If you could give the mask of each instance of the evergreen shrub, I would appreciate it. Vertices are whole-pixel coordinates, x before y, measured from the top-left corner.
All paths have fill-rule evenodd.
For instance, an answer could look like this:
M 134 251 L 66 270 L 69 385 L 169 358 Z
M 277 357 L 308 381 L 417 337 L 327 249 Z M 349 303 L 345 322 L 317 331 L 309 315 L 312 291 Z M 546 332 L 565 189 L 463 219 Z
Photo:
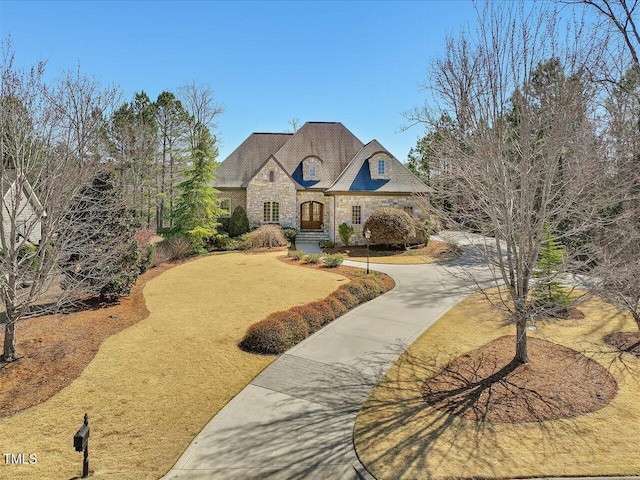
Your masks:
M 407 213 L 397 208 L 386 207 L 382 207 L 374 210 L 364 223 L 363 227 L 363 231 L 370 230 L 371 234 L 371 243 L 382 245 L 405 245 L 411 237 L 415 237 L 416 233 L 413 218 Z

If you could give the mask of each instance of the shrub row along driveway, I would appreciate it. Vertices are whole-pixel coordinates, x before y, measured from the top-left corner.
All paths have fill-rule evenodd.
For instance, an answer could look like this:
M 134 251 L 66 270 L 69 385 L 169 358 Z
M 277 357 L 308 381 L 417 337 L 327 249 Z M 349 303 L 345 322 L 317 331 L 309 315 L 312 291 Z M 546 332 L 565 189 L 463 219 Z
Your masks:
M 196 438 L 165 479 L 356 479 L 366 474 L 356 457 L 353 445 L 353 425 L 360 406 L 382 375 L 412 341 L 456 303 L 470 293 L 472 285 L 448 276 L 443 270 L 456 266 L 443 267 L 432 265 L 375 265 L 376 270 L 392 275 L 396 281 L 396 289 L 354 309 L 281 356 L 226 405 Z M 454 263 L 467 268 L 477 268 L 475 259 L 464 255 Z
M 247 354 L 238 349 L 236 344 L 248 326 L 275 311 L 323 298 L 348 280 L 339 275 L 291 266 L 276 259 L 282 252 L 264 254 L 229 254 L 206 257 L 173 268 L 148 283 L 144 291 L 149 317 L 106 340 L 93 360 L 75 381 L 45 402 L 13 416 L 0 419 L 0 436 L 4 453 L 36 453 L 38 462 L 34 465 L 0 465 L 0 478 L 23 479 L 67 479 L 81 473 L 81 456 L 73 451 L 71 438 L 80 425 L 84 411 L 88 412 L 91 426 L 90 457 L 93 478 L 124 479 L 156 479 L 168 470 L 193 438 L 219 409 L 276 357 Z

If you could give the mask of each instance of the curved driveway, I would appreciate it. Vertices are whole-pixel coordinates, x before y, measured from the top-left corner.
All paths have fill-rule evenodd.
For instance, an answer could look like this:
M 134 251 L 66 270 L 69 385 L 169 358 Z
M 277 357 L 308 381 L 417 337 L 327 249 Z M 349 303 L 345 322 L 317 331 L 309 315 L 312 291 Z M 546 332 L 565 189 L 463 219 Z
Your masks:
M 474 284 L 466 275 L 451 275 L 475 270 L 478 275 L 487 272 L 468 251 L 460 259 L 448 265 L 372 265 L 375 269 L 391 275 L 396 281 L 396 288 L 384 295 L 364 304 L 349 312 L 279 357 L 218 413 L 192 442 L 165 479 L 348 479 L 371 478 L 357 459 L 353 445 L 353 426 L 360 407 L 380 378 L 410 344 L 442 315 L 473 290 Z M 456 235 L 456 239 L 463 244 L 462 236 Z

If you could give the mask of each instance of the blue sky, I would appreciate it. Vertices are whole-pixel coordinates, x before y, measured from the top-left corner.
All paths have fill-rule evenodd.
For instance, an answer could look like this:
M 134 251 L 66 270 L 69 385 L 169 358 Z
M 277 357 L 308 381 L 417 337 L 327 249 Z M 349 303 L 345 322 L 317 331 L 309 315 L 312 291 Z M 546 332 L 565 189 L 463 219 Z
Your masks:
M 64 69 L 75 69 L 79 62 L 83 72 L 94 76 L 104 84 L 113 83 L 120 86 L 127 100 L 137 91 L 145 90 L 153 101 L 162 90 L 172 90 L 194 79 L 212 86 L 218 101 L 227 109 L 218 122 L 221 138 L 220 159 L 224 158 L 252 132 L 283 131 L 290 129 L 289 120 L 296 117 L 301 121 L 340 121 L 365 143 L 375 137 L 402 162 L 422 131 L 419 125 L 399 134 L 400 127 L 405 123 L 402 113 L 422 104 L 427 95 L 418 87 L 424 82 L 430 60 L 443 51 L 445 34 L 455 32 L 465 23 L 474 21 L 475 13 L 470 1 L 439 0 L 425 1 L 284 2 L 256 1 L 227 2 L 215 1 L 14 1 L 0 0 L 0 32 L 3 40 L 10 34 L 17 62 L 28 66 L 39 60 L 46 60 L 48 74 L 52 79 Z

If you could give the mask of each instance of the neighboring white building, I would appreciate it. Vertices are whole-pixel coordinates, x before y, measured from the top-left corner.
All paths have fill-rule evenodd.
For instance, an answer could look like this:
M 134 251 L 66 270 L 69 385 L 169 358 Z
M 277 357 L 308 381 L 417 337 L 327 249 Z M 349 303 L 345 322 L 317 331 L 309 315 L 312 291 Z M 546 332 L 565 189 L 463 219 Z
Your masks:
M 35 194 L 31 185 L 23 174 L 16 174 L 15 170 L 5 170 L 0 179 L 0 196 L 2 200 L 1 211 L 3 242 L 8 242 L 9 237 L 12 233 L 19 237 L 25 238 L 31 244 L 38 245 L 41 238 L 41 221 L 46 215 L 42 205 Z M 12 219 L 16 222 L 12 228 Z

